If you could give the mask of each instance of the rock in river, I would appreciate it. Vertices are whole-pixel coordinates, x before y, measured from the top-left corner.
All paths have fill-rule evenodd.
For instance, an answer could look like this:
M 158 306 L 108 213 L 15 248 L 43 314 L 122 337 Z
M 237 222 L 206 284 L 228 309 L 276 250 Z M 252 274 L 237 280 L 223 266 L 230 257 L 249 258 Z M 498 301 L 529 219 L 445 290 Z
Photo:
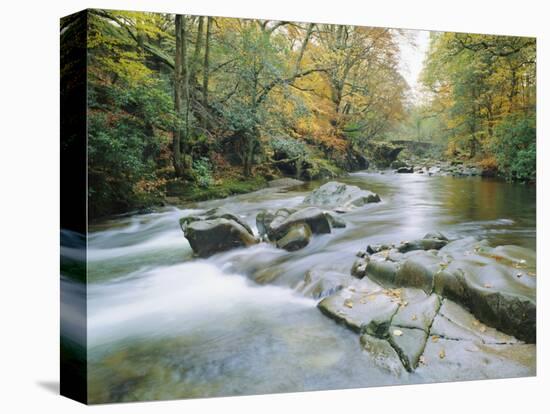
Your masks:
M 188 216 L 180 219 L 180 225 L 194 253 L 201 257 L 207 257 L 217 253 L 240 247 L 246 247 L 258 243 L 250 227 L 235 215 L 223 209 L 212 209 L 201 215 L 195 216 Z
M 403 370 L 439 378 L 448 378 L 450 370 L 457 371 L 457 378 L 479 378 L 497 376 L 507 371 L 512 375 L 535 375 L 536 310 L 534 254 L 529 250 L 512 246 L 491 247 L 487 242 L 468 238 L 449 242 L 442 233 L 430 233 L 425 238 L 428 242 L 445 241 L 445 246 L 426 250 L 422 241 L 402 245 L 413 246 L 418 249 L 402 253 L 390 245 L 361 251 L 351 271 L 356 280 L 317 303 L 321 312 L 359 334 L 361 346 L 378 366 L 400 376 Z
M 344 210 L 348 210 L 356 207 L 360 207 L 368 203 L 381 202 L 379 195 L 369 191 L 360 189 L 359 187 L 332 181 L 325 184 L 315 190 L 304 199 L 303 204 L 320 206 Z
M 352 267 L 352 274 L 359 278 L 367 277 L 386 287 L 413 287 L 448 298 L 461 304 L 483 322 L 527 342 L 536 342 L 536 306 L 534 268 L 530 253 L 517 248 L 501 247 L 492 248 L 485 241 L 478 241 L 472 238 L 458 240 L 451 242 L 430 238 L 411 242 L 404 242 L 395 249 L 385 250 L 358 258 Z M 408 251 L 410 248 L 423 249 Z
M 293 251 L 298 250 L 308 245 L 312 234 L 310 228 L 307 224 L 303 223 L 299 223 L 291 227 L 285 235 L 276 241 L 277 247 L 284 249 L 288 251 Z
M 271 241 L 276 243 L 277 246 L 290 251 L 296 250 L 304 247 L 308 244 L 312 234 L 326 234 L 331 233 L 331 227 L 339 228 L 346 226 L 345 222 L 316 207 L 309 207 L 301 209 L 293 209 L 283 208 L 275 211 L 271 210 L 263 210 L 258 213 L 256 217 L 256 222 L 258 230 L 261 236 Z

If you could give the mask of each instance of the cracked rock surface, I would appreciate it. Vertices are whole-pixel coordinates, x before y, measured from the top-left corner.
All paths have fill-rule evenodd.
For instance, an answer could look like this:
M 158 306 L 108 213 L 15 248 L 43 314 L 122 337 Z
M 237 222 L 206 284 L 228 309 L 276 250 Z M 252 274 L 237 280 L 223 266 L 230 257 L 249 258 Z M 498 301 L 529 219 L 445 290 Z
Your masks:
M 533 375 L 535 370 L 536 309 L 535 294 L 535 258 L 531 252 L 515 246 L 490 247 L 484 240 L 464 239 L 450 242 L 440 232 L 427 235 L 428 243 L 413 241 L 390 246 L 368 246 L 366 250 L 358 253 L 358 258 L 352 267 L 352 280 L 338 277 L 338 288 L 319 302 L 318 307 L 323 314 L 359 334 L 359 344 L 379 366 L 396 375 L 411 372 L 430 378 L 449 379 L 455 369 L 456 378 L 468 378 L 467 369 L 472 371 L 471 378 L 492 377 L 497 372 L 506 376 Z M 316 271 L 315 284 L 323 283 L 323 272 Z M 301 289 L 307 292 L 307 279 Z M 400 251 L 399 246 L 407 246 L 406 252 Z M 436 236 L 440 243 L 432 243 Z

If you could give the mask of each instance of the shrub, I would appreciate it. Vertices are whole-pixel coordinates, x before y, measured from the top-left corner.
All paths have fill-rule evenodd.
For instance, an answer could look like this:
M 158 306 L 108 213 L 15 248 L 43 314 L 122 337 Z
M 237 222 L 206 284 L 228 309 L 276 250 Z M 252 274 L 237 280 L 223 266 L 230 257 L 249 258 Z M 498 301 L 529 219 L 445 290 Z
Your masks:
M 290 138 L 276 137 L 278 138 L 274 138 L 270 141 L 270 145 L 275 155 L 275 158 L 278 159 L 288 158 L 290 159 L 298 157 L 305 157 L 309 155 L 308 149 L 305 143 L 296 139 Z
M 210 160 L 206 157 L 201 157 L 193 161 L 193 169 L 195 174 L 197 185 L 200 187 L 205 188 L 209 187 L 212 183 L 212 166 Z
M 528 182 L 536 180 L 536 125 L 534 116 L 527 116 L 523 114 L 515 114 L 507 117 L 498 125 L 495 131 L 495 140 L 492 146 L 492 149 L 495 155 L 499 170 L 508 180 L 515 180 Z

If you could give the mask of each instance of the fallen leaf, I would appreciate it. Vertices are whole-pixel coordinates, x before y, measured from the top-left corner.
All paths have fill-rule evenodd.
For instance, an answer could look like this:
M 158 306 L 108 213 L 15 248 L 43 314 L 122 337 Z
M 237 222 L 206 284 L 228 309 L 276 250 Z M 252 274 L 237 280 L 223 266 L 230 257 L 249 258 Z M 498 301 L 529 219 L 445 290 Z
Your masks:
M 442 349 L 441 350 L 439 353 L 439 357 L 440 359 L 444 359 L 446 355 L 445 351 L 446 350 Z
M 440 337 L 435 335 L 431 337 L 432 342 L 434 343 L 438 342 L 439 338 Z
M 402 336 L 403 334 L 403 332 L 401 330 L 397 329 L 396 329 L 393 331 L 393 335 L 396 336 Z
M 417 320 L 417 315 L 415 314 L 412 315 L 412 319 L 413 321 Z
M 487 327 L 483 325 L 482 326 L 481 325 L 479 329 L 480 331 L 480 332 L 484 333 L 486 331 Z
M 353 308 L 353 302 L 351 300 L 347 299 L 344 302 L 344 306 L 348 307 L 349 308 Z

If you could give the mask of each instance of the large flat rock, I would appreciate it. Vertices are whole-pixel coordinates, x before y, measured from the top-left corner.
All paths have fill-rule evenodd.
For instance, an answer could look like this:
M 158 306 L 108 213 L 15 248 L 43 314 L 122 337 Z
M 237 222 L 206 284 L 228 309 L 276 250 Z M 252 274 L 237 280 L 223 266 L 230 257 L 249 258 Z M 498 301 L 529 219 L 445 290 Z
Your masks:
M 351 290 L 347 288 L 325 298 L 319 302 L 318 307 L 325 315 L 346 326 L 352 330 L 358 333 L 370 326 L 379 326 L 384 325 L 388 326 L 393 316 L 399 307 L 398 300 L 398 296 L 385 289 L 379 288 L 372 288 L 371 285 L 355 287 Z

